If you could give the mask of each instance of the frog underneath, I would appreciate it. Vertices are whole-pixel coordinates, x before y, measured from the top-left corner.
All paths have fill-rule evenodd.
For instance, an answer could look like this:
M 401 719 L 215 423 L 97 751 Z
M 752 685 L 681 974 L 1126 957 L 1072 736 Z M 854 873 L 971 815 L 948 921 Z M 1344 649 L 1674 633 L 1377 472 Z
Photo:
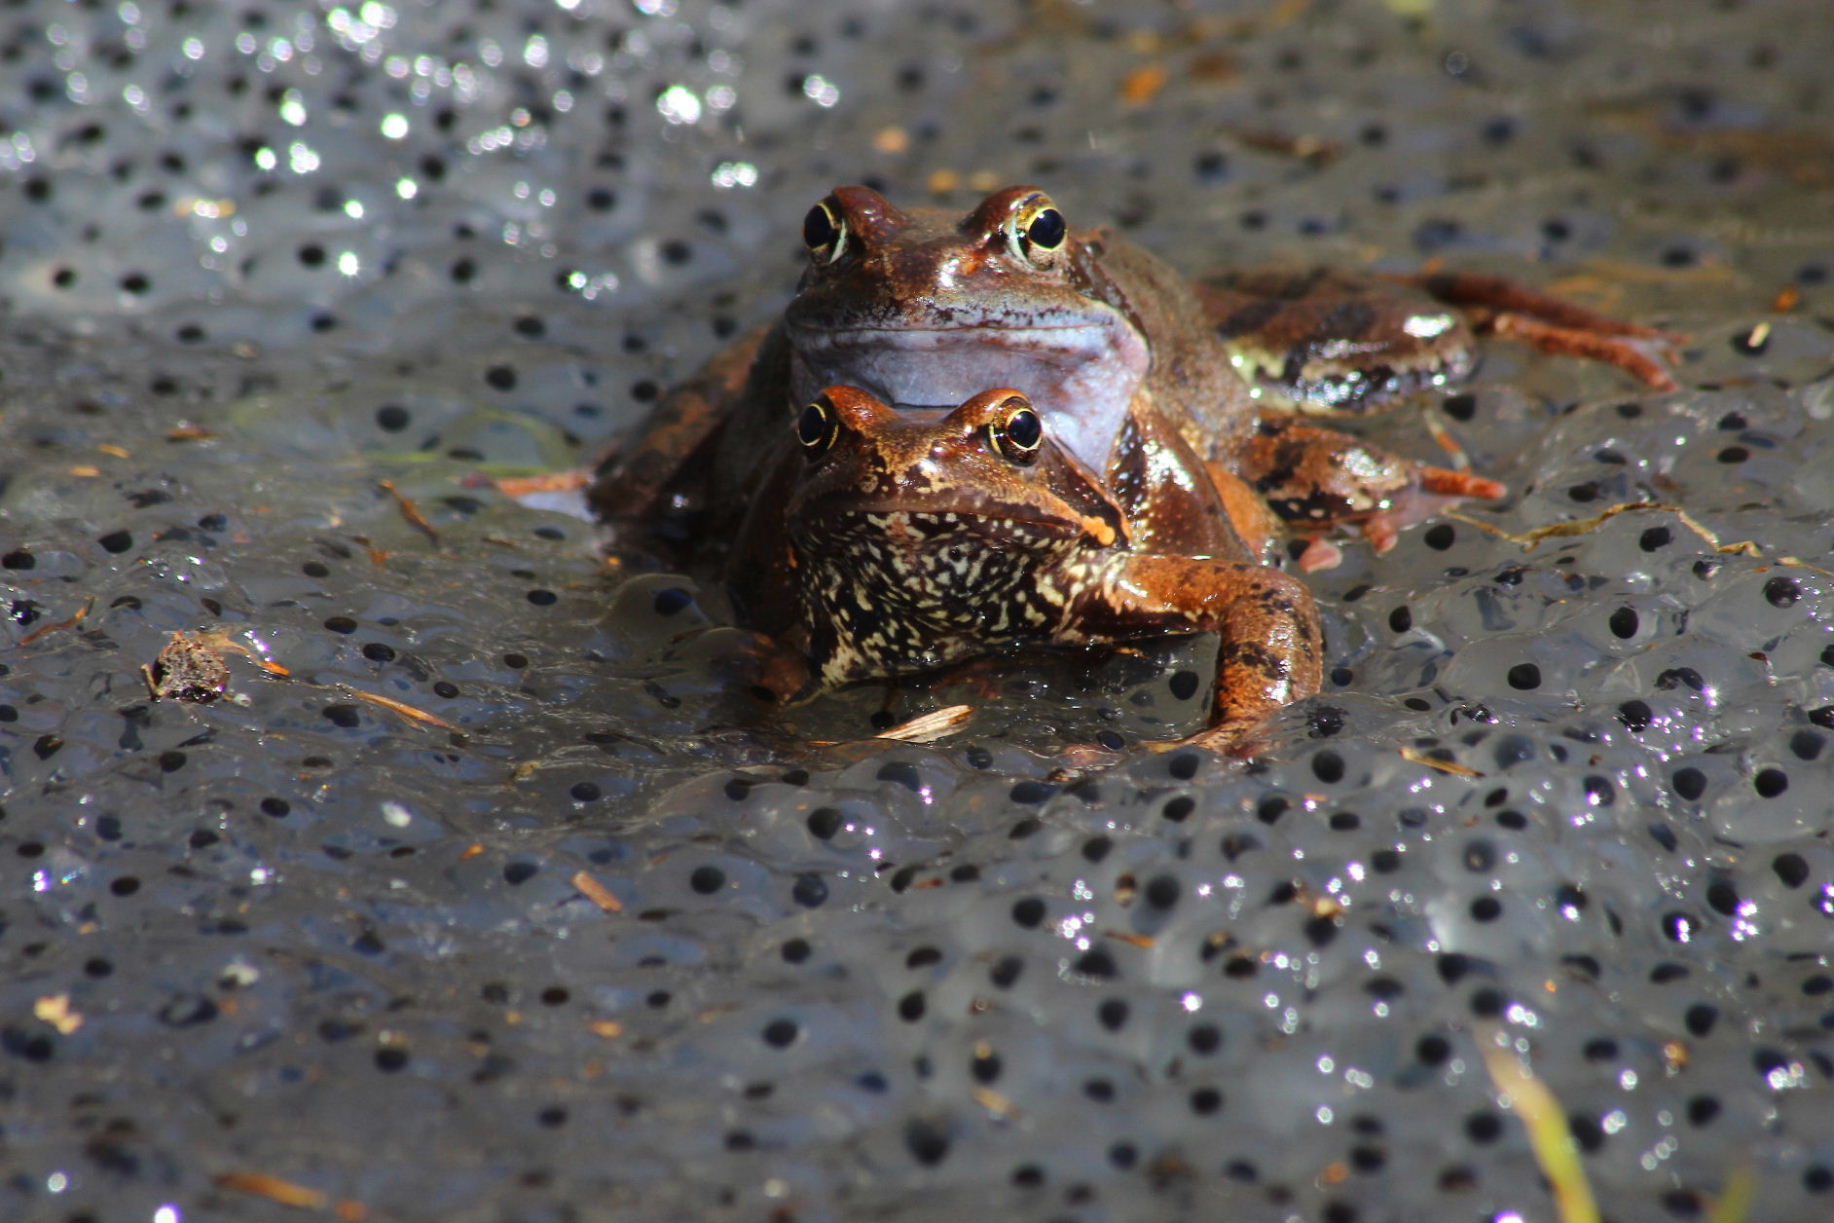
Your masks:
M 753 608 L 755 620 L 778 627 L 782 643 L 807 658 L 811 673 L 797 695 L 804 697 L 857 680 L 928 671 L 1001 650 L 1039 646 L 1106 646 L 1168 634 L 1217 631 L 1221 637 L 1210 726 L 1190 741 L 1218 751 L 1241 749 L 1262 716 L 1319 688 L 1323 641 L 1316 604 L 1302 581 L 1258 563 L 1208 489 L 1165 486 L 1134 521 L 1085 463 L 1047 434 L 1047 421 L 1025 396 L 1008 387 L 982 392 L 946 414 L 896 410 L 854 387 L 825 390 L 801 411 L 775 462 L 769 485 L 783 494 L 773 510 L 749 518 L 735 555 L 744 569 L 791 575 Z M 1184 551 L 1162 550 L 1176 538 Z

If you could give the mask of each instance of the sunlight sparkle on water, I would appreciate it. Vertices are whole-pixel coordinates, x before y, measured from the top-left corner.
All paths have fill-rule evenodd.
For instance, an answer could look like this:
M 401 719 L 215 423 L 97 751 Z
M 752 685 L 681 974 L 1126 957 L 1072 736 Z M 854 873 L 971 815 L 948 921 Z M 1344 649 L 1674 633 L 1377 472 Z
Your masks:
M 680 125 L 692 125 L 700 119 L 702 112 L 702 101 L 693 91 L 682 85 L 671 85 L 656 98 L 656 109 L 668 123 Z

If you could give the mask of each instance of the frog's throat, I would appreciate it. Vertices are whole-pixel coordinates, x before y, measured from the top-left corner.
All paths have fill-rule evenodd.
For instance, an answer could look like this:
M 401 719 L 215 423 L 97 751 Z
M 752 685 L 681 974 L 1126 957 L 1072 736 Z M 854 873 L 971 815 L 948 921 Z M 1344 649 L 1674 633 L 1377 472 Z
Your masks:
M 792 333 L 792 394 L 800 404 L 830 385 L 856 386 L 899 408 L 951 409 L 989 388 L 1009 386 L 1022 391 L 1043 414 L 1051 436 L 1095 471 L 1104 471 L 1113 442 L 1150 367 L 1149 351 L 1132 327 L 1085 323 L 1060 326 L 976 326 L 940 329 L 866 328 L 840 330 L 795 328 Z

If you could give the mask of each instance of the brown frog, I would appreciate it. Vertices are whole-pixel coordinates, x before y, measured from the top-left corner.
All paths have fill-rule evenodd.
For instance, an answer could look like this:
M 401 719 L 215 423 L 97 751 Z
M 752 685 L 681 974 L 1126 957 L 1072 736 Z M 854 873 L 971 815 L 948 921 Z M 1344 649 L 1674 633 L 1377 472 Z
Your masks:
M 1434 504 L 1433 496 L 1496 496 L 1499 484 L 1412 465 L 1305 417 L 1307 410 L 1353 410 L 1417 387 L 1441 385 L 1466 374 L 1475 362 L 1474 327 L 1523 337 L 1545 348 L 1613 361 L 1655 385 L 1673 384 L 1630 340 L 1660 334 L 1592 314 L 1495 278 L 1452 275 L 1405 278 L 1385 284 L 1339 274 L 1237 274 L 1192 284 L 1150 254 L 1105 228 L 1075 233 L 1048 195 L 1032 186 L 998 190 L 961 218 L 937 209 L 900 210 L 872 189 L 840 187 L 809 210 L 802 231 L 811 262 L 781 320 L 736 345 L 667 397 L 634 440 L 599 468 L 588 497 L 622 542 L 640 542 L 674 560 L 722 556 L 738 519 L 758 493 L 759 455 L 769 450 L 783 423 L 827 385 L 855 385 L 898 408 L 947 408 L 991 386 L 1016 386 L 1050 419 L 1059 442 L 1103 478 L 1129 513 L 1168 472 L 1162 433 L 1142 426 L 1142 405 L 1150 402 L 1201 465 L 1238 474 L 1285 519 L 1311 534 L 1352 523 L 1381 548 Z M 1272 538 L 1245 504 L 1237 516 L 1250 540 Z
M 860 389 L 836 385 L 804 407 L 768 465 L 767 498 L 753 504 L 732 557 L 734 585 L 749 592 L 748 619 L 807 660 L 810 674 L 796 696 L 805 697 L 855 681 L 927 671 L 1001 650 L 1038 646 L 1103 646 L 1167 634 L 1216 631 L 1221 637 L 1211 726 L 1191 741 L 1218 750 L 1240 749 L 1262 715 L 1319 689 L 1323 643 L 1316 604 L 1302 581 L 1263 565 L 1235 531 L 1211 482 L 1171 478 L 1131 515 L 1090 467 L 1047 433 L 1045 417 L 1024 395 L 1007 387 L 981 392 L 947 413 L 893 409 Z M 1174 433 L 1162 442 L 1185 466 L 1196 466 Z

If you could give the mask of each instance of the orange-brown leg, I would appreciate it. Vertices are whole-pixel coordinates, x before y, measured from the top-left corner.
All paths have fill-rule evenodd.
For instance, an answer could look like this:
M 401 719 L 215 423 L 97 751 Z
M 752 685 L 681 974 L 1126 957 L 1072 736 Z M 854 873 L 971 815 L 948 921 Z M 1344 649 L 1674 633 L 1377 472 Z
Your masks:
M 1068 622 L 1076 626 L 1064 639 L 1073 644 L 1110 644 L 1159 632 L 1217 632 L 1221 635 L 1211 725 L 1186 742 L 1220 752 L 1245 754 L 1255 748 L 1251 732 L 1267 714 L 1318 691 L 1322 680 L 1323 638 L 1317 606 L 1307 586 L 1287 574 L 1255 564 L 1186 557 L 1132 554 L 1116 558 L 1090 591 L 1077 600 Z
M 641 523 L 650 520 L 675 488 L 685 469 L 694 466 L 691 459 L 714 439 L 744 387 L 768 330 L 760 328 L 715 358 L 694 377 L 670 393 L 643 424 L 640 433 L 601 459 L 594 472 L 587 501 L 599 520 L 612 524 Z
M 1473 321 L 1479 331 L 1520 341 L 1543 352 L 1603 362 L 1623 370 L 1655 391 L 1672 391 L 1678 389 L 1678 384 L 1663 364 L 1621 340 L 1589 331 L 1558 326 L 1527 316 L 1506 312 L 1500 312 L 1488 317 L 1474 313 Z
M 1209 461 L 1205 466 L 1235 533 L 1247 546 L 1251 556 L 1266 557 L 1283 534 L 1281 522 L 1263 497 L 1252 488 L 1243 477 L 1221 462 Z
M 592 477 L 590 472 L 583 468 L 571 468 L 563 470 L 544 472 L 535 476 L 467 479 L 467 486 L 494 487 L 510 498 L 519 500 L 547 493 L 573 492 L 587 487 Z
M 1612 364 L 1656 390 L 1675 390 L 1677 385 L 1665 367 L 1629 341 L 1636 339 L 1660 341 L 1671 348 L 1686 341 L 1685 335 L 1620 320 L 1539 292 L 1500 276 L 1466 272 L 1404 274 L 1391 278 L 1420 288 L 1442 302 L 1462 308 L 1476 331 L 1519 340 L 1545 352 Z

